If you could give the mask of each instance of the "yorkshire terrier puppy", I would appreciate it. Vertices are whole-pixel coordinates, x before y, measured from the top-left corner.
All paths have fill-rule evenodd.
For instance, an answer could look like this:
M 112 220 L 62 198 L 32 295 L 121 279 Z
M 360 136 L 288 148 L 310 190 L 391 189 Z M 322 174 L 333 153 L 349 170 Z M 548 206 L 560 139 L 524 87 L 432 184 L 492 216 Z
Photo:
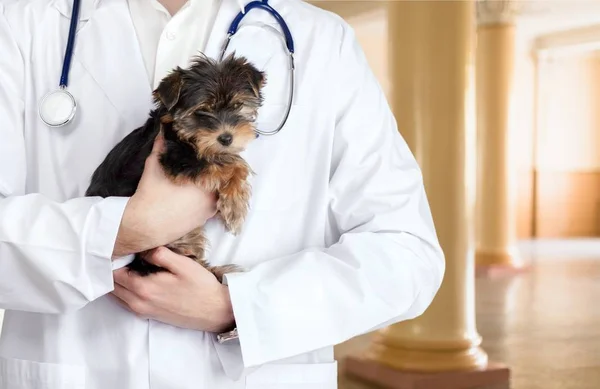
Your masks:
M 218 193 L 217 213 L 228 231 L 238 234 L 248 212 L 251 189 L 247 179 L 252 172 L 249 166 L 240 154 L 256 136 L 254 122 L 263 100 L 262 89 L 265 83 L 265 75 L 243 58 L 228 57 L 220 62 L 201 56 L 194 59 L 188 69 L 177 68 L 164 78 L 152 94 L 157 107 L 151 111 L 145 125 L 133 131 L 114 147 L 93 174 L 86 196 L 132 196 L 135 192 L 142 175 L 146 159 L 150 155 L 156 136 L 162 132 L 164 139 L 164 150 L 158 158 L 167 176 L 174 181 L 190 180 L 205 190 Z M 211 267 L 205 259 L 206 240 L 203 228 L 199 228 L 167 246 L 175 252 L 191 258 L 209 269 L 221 283 L 224 274 L 239 269 L 234 265 Z M 145 261 L 139 253 L 128 267 L 142 276 L 164 270 Z

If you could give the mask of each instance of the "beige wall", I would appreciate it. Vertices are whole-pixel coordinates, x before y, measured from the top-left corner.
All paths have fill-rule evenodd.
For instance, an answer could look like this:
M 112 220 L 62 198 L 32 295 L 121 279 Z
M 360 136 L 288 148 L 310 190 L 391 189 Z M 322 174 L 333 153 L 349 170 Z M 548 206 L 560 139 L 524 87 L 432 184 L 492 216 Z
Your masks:
M 510 156 L 514 174 L 512 178 L 517 189 L 517 235 L 519 239 L 530 238 L 534 235 L 542 237 L 600 236 L 600 116 L 593 111 L 600 108 L 600 58 L 596 56 L 563 57 L 554 61 L 552 65 L 542 65 L 541 76 L 536 79 L 536 59 L 533 49 L 536 38 L 575 29 L 581 25 L 600 26 L 599 12 L 583 15 L 582 19 L 557 15 L 540 18 L 522 18 L 517 21 L 515 33 L 515 66 L 510 111 Z M 537 192 L 534 192 L 535 167 L 537 170 Z
M 538 173 L 536 231 L 538 236 L 551 237 L 600 236 L 600 55 L 593 53 L 548 58 L 539 62 L 539 124 L 536 138 L 537 152 L 535 167 Z
M 581 12 L 575 16 L 558 13 L 554 15 L 547 15 L 543 17 L 532 17 L 519 19 L 516 24 L 515 43 L 516 48 L 515 63 L 515 76 L 513 86 L 513 96 L 511 118 L 511 128 L 513 157 L 516 165 L 520 170 L 530 170 L 534 165 L 533 147 L 536 105 L 535 97 L 536 81 L 536 67 L 533 49 L 536 39 L 543 36 L 577 29 L 581 26 L 587 26 L 600 25 L 600 12 L 586 12 L 584 7 Z
M 513 91 L 513 109 L 511 117 L 511 146 L 515 167 L 518 192 L 518 237 L 529 238 L 534 234 L 539 237 L 600 236 L 599 210 L 600 200 L 600 116 L 597 112 L 600 107 L 600 57 L 596 54 L 560 55 L 551 60 L 540 58 L 536 64 L 531 47 L 534 39 L 524 39 L 523 30 L 517 44 L 516 70 Z M 534 194 L 534 179 L 536 179 L 536 191 Z M 536 65 L 538 72 L 536 80 Z
M 593 10 L 586 12 L 584 8 L 578 15 L 566 15 L 560 12 L 542 17 L 520 18 L 516 25 L 516 41 L 515 70 L 511 116 L 511 147 L 518 193 L 517 232 L 519 238 L 530 238 L 534 232 L 540 237 L 593 236 L 600 234 L 597 221 L 597 197 L 595 188 L 599 187 L 597 175 L 588 168 L 598 165 L 598 126 L 594 132 L 594 121 L 584 107 L 600 99 L 590 95 L 592 85 L 577 87 L 589 74 L 589 65 L 570 59 L 561 60 L 550 68 L 543 66 L 541 79 L 536 79 L 536 64 L 533 48 L 537 38 L 559 35 L 568 37 L 583 26 L 600 26 L 600 13 Z M 564 91 L 555 93 L 550 101 L 554 108 L 550 116 L 542 115 L 536 118 L 538 104 L 541 111 L 549 111 L 543 101 L 536 101 L 536 95 L 542 97 L 549 94 L 549 88 Z M 555 80 L 543 75 L 560 68 L 565 71 L 572 70 Z M 536 166 L 542 169 L 537 178 L 537 197 L 534 192 L 534 170 Z M 567 123 L 568 129 L 561 132 L 560 122 Z M 580 105 L 575 104 L 575 100 L 586 101 Z M 550 127 L 541 126 L 550 120 Z M 533 153 L 537 145 L 538 158 Z M 599 73 L 590 77 L 590 83 Z M 576 113 L 577 119 L 569 120 Z M 540 121 L 536 131 L 536 120 Z M 567 132 L 571 136 L 565 141 Z M 534 213 L 534 199 L 537 205 Z M 595 85 L 600 85 L 596 77 Z
M 600 170 L 600 56 L 596 54 L 571 55 L 543 61 L 539 64 L 540 78 L 540 120 L 537 137 L 538 149 L 536 167 L 542 171 L 564 171 L 575 172 Z
M 510 157 L 513 164 L 515 184 L 517 193 L 517 213 L 516 218 L 518 238 L 531 238 L 533 231 L 533 193 L 534 137 L 536 122 L 535 114 L 536 108 L 536 66 L 534 57 L 531 49 L 536 33 L 517 23 L 515 34 L 515 67 L 512 91 L 510 118 L 510 139 L 509 143 Z

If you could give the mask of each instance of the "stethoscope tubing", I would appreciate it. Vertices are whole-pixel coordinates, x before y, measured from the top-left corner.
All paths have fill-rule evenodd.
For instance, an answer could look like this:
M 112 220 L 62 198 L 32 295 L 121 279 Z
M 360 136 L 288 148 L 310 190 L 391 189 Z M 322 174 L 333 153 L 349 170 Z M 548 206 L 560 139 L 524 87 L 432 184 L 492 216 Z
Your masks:
M 272 7 L 268 4 L 268 0 L 255 0 L 246 5 L 243 12 L 239 12 L 233 20 L 229 27 L 226 39 L 223 45 L 219 60 L 221 62 L 232 37 L 238 32 L 240 23 L 248 12 L 255 8 L 263 9 L 274 17 L 283 31 L 284 38 L 289 57 L 290 75 L 290 91 L 288 97 L 288 103 L 283 119 L 276 129 L 272 131 L 265 131 L 255 128 L 257 135 L 263 135 L 267 136 L 277 134 L 283 127 L 287 121 L 293 104 L 295 79 L 294 46 L 293 38 L 290 30 L 287 24 L 281 15 Z M 68 38 L 63 61 L 59 86 L 59 91 L 68 96 L 72 102 L 72 110 L 70 115 L 64 122 L 56 123 L 49 123 L 44 117 L 42 110 L 45 101 L 53 94 L 57 92 L 50 92 L 42 99 L 39 109 L 42 120 L 50 127 L 60 127 L 70 122 L 74 116 L 77 105 L 75 98 L 67 91 L 70 70 L 74 48 L 78 22 L 81 5 L 81 0 L 74 0 L 69 29 Z M 278 35 L 280 33 L 271 26 L 270 26 Z
M 257 0 L 249 3 L 245 6 L 244 12 L 240 12 L 233 20 L 228 30 L 228 35 L 233 36 L 237 31 L 240 23 L 245 16 L 251 9 L 260 8 L 266 11 L 274 17 L 282 29 L 284 35 L 287 48 L 290 53 L 294 53 L 295 49 L 291 32 L 287 24 L 281 15 L 273 7 L 268 4 L 268 0 Z
M 285 114 L 279 125 L 273 131 L 266 131 L 255 128 L 257 135 L 269 136 L 274 135 L 281 131 L 288 119 L 293 103 L 295 89 L 295 62 L 293 53 L 288 51 L 289 67 L 290 72 L 289 91 Z M 233 30 L 233 34 L 229 33 L 224 43 L 219 57 L 219 61 L 222 61 L 229 44 L 234 35 L 239 30 Z M 274 30 L 274 33 L 281 35 L 273 26 L 268 25 L 264 25 L 264 27 Z
M 290 30 L 287 24 L 281 15 L 272 7 L 268 4 L 268 0 L 255 0 L 246 5 L 243 12 L 239 12 L 233 20 L 228 30 L 227 37 L 223 45 L 219 60 L 222 61 L 228 46 L 233 36 L 238 32 L 240 23 L 248 12 L 256 7 L 270 13 L 278 23 L 283 32 L 286 47 L 288 52 L 289 60 L 290 80 L 288 100 L 286 111 L 282 120 L 275 130 L 269 131 L 264 131 L 257 128 L 255 130 L 258 135 L 268 136 L 277 134 L 283 127 L 287 121 L 293 104 L 295 81 L 295 67 L 294 54 L 295 50 L 293 38 Z M 266 25 L 270 28 L 277 34 L 280 34 L 274 27 Z
M 74 50 L 75 39 L 79 16 L 81 0 L 74 0 L 71 18 L 70 22 L 69 33 L 65 53 L 59 86 L 64 89 L 68 86 L 68 80 L 71 62 L 72 62 L 72 57 Z

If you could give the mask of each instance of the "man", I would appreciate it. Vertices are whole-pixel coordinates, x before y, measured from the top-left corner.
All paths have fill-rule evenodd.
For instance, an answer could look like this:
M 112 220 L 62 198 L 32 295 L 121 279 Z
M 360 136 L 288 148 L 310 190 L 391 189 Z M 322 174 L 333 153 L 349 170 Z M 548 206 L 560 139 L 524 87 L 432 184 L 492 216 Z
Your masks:
M 41 389 L 252 388 L 257 389 L 336 388 L 336 368 L 332 346 L 355 336 L 422 314 L 441 285 L 444 265 L 417 164 L 399 134 L 392 114 L 349 26 L 338 17 L 297 0 L 270 1 L 289 25 L 295 40 L 296 96 L 286 125 L 278 135 L 256 139 L 244 155 L 254 170 L 252 207 L 240 236 L 233 237 L 214 218 L 215 198 L 189 184 L 173 185 L 165 178 L 156 160 L 160 139 L 148 159 L 140 185 L 131 199 L 83 197 L 91 174 L 110 149 L 129 132 L 144 122 L 151 107 L 151 91 L 167 72 L 201 50 L 215 58 L 233 18 L 247 2 L 195 0 L 82 0 L 68 90 L 78 99 L 77 119 L 60 129 L 45 127 L 38 115 L 38 104 L 43 95 L 56 87 L 62 64 L 73 0 L 0 0 L 0 271 L 0 308 L 7 310 L 0 342 L 0 387 L 4 389 Z M 278 123 L 285 105 L 289 69 L 279 40 L 269 29 L 251 26 L 275 22 L 257 9 L 247 16 L 249 27 L 231 42 L 237 54 L 245 55 L 267 74 L 266 99 L 258 121 L 270 128 Z M 162 247 L 200 225 L 206 228 L 211 247 L 207 257 L 213 265 L 236 263 L 249 271 L 227 275 L 225 286 L 199 265 Z M 121 267 L 134 253 L 156 248 L 146 259 L 170 270 L 143 279 Z M 236 328 L 240 337 L 221 344 L 217 335 Z

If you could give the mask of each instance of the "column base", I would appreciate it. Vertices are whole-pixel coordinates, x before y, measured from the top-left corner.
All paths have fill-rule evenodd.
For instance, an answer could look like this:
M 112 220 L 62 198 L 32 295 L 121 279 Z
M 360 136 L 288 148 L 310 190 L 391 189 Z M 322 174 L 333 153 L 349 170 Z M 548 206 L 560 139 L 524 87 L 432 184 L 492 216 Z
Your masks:
M 517 274 L 523 273 L 529 270 L 531 268 L 528 266 L 521 266 L 499 265 L 476 265 L 475 269 L 475 273 L 476 277 L 488 277 L 493 278 L 507 276 L 511 276 Z
M 488 362 L 488 358 L 487 354 L 478 344 L 468 345 L 456 345 L 456 347 L 439 347 L 444 345 L 438 345 L 437 349 L 428 348 L 424 349 L 419 349 L 412 347 L 400 348 L 388 343 L 386 345 L 385 336 L 382 342 L 374 339 L 370 348 L 365 354 L 364 359 L 368 359 L 379 364 L 384 364 L 395 370 L 408 371 L 434 372 L 445 371 L 474 370 L 485 367 Z
M 528 266 L 525 265 L 519 256 L 516 249 L 512 249 L 504 252 L 498 252 L 477 250 L 475 254 L 475 272 L 476 276 L 494 277 L 518 274 L 528 270 Z
M 350 357 L 345 360 L 343 373 L 348 377 L 353 378 L 388 389 L 510 389 L 510 369 L 502 364 L 490 363 L 482 368 L 470 370 L 437 372 L 417 372 L 396 370 L 369 359 L 357 357 Z
M 477 276 L 483 275 L 484 276 L 509 275 L 523 272 L 528 268 L 522 261 L 518 254 L 516 249 L 508 250 L 509 251 L 499 252 L 477 250 L 475 254 L 475 261 L 476 265 L 475 270 Z

